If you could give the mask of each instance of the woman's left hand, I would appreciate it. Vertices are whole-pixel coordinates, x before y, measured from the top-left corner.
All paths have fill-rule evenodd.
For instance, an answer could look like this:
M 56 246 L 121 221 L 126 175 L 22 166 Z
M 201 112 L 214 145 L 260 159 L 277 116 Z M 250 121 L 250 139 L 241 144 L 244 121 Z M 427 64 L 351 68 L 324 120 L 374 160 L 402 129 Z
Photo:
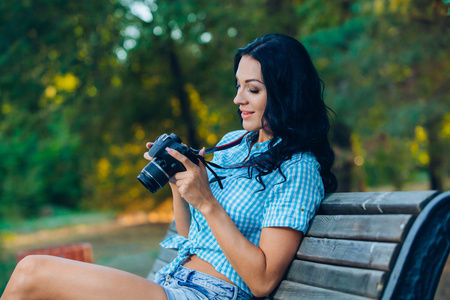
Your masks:
M 206 168 L 201 162 L 197 165 L 195 164 L 185 156 L 174 149 L 166 148 L 166 151 L 173 157 L 182 163 L 186 169 L 186 171 L 176 173 L 174 177 L 176 179 L 176 183 L 179 192 L 184 199 L 200 212 L 213 202 L 216 201 L 211 191 L 207 174 Z M 205 152 L 204 147 L 199 153 L 202 157 Z

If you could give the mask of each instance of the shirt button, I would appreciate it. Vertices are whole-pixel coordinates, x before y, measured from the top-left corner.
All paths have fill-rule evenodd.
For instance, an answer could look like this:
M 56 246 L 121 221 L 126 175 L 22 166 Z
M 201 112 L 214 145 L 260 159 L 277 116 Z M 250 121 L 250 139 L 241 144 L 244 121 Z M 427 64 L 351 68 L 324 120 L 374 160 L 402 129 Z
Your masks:
M 227 176 L 232 177 L 233 175 L 233 173 L 229 173 L 229 175 Z
M 257 143 L 255 146 L 256 149 L 259 149 L 260 147 L 259 143 L 258 145 Z
M 305 209 L 304 207 L 301 207 L 301 208 L 302 213 Z

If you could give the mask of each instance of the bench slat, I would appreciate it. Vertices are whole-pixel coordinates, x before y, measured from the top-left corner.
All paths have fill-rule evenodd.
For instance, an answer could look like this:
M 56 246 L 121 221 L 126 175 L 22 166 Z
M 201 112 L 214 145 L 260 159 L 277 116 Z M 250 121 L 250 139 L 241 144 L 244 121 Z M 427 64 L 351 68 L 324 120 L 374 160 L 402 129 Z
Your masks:
M 171 249 L 161 248 L 160 252 L 158 257 L 154 263 L 151 271 L 148 275 L 147 278 L 153 281 L 155 273 L 165 266 L 167 265 L 174 260 L 177 255 L 177 250 L 175 249 Z
M 159 260 L 161 260 L 167 264 L 171 262 L 176 258 L 177 254 L 178 253 L 176 249 L 171 249 L 161 248 L 160 253 L 160 254 L 158 257 Z
M 294 260 L 287 273 L 287 280 L 291 281 L 323 288 L 336 290 L 342 292 L 372 298 L 378 298 L 383 290 L 387 277 L 386 272 L 380 271 L 346 267 L 337 266 L 298 260 Z
M 396 192 L 380 192 L 350 193 L 335 193 L 330 195 L 323 201 L 318 214 L 383 214 L 410 214 L 417 215 L 422 209 L 434 196 L 438 194 L 438 191 L 398 191 Z
M 326 237 L 375 241 L 394 242 L 401 242 L 405 239 L 406 235 L 414 220 L 415 216 L 399 214 L 400 215 L 316 215 L 311 224 L 310 228 L 307 233 L 307 236 L 322 237 Z
M 305 237 L 302 242 L 297 253 L 297 259 L 305 260 L 344 266 L 355 267 L 385 271 L 391 271 L 394 265 L 400 246 L 394 243 L 388 243 L 342 240 L 328 239 Z
M 176 234 L 177 234 L 176 224 L 175 223 L 173 219 L 172 222 L 171 222 L 164 238 L 162 239 L 164 240 Z
M 297 283 L 285 280 L 283 280 L 277 290 L 272 299 L 279 300 L 296 300 L 303 299 L 326 300 L 365 300 L 372 299 L 366 297 L 358 296 L 340 292 L 320 288 Z

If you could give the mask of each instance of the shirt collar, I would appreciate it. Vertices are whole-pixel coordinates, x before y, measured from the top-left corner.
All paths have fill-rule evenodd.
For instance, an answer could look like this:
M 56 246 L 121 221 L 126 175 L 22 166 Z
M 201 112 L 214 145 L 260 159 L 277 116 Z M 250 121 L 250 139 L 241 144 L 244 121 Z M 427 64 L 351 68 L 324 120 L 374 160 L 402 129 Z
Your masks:
M 253 140 L 254 139 L 258 136 L 259 132 L 260 131 L 255 131 L 247 134 L 244 138 L 245 143 L 249 149 L 251 146 L 251 144 Z M 269 147 L 269 144 L 271 140 L 268 140 L 261 143 L 255 143 L 254 147 L 255 147 L 260 151 L 267 151 Z M 277 140 L 274 145 L 277 145 L 281 140 L 281 138 L 277 138 Z

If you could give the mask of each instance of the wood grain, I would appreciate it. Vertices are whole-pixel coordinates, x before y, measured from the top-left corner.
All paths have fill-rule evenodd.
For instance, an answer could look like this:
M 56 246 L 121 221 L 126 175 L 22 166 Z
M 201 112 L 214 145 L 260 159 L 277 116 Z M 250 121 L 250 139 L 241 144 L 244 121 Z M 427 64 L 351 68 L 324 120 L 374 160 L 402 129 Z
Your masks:
M 413 222 L 414 217 L 410 215 L 398 214 L 400 215 L 316 215 L 312 222 L 306 236 L 321 237 L 327 237 L 341 239 L 348 239 L 374 241 L 395 242 L 402 242 Z
M 342 240 L 328 239 L 305 237 L 300 246 L 297 255 L 298 259 L 344 266 L 355 267 L 385 271 L 391 271 L 395 262 L 400 245 L 393 243 L 388 243 Z

